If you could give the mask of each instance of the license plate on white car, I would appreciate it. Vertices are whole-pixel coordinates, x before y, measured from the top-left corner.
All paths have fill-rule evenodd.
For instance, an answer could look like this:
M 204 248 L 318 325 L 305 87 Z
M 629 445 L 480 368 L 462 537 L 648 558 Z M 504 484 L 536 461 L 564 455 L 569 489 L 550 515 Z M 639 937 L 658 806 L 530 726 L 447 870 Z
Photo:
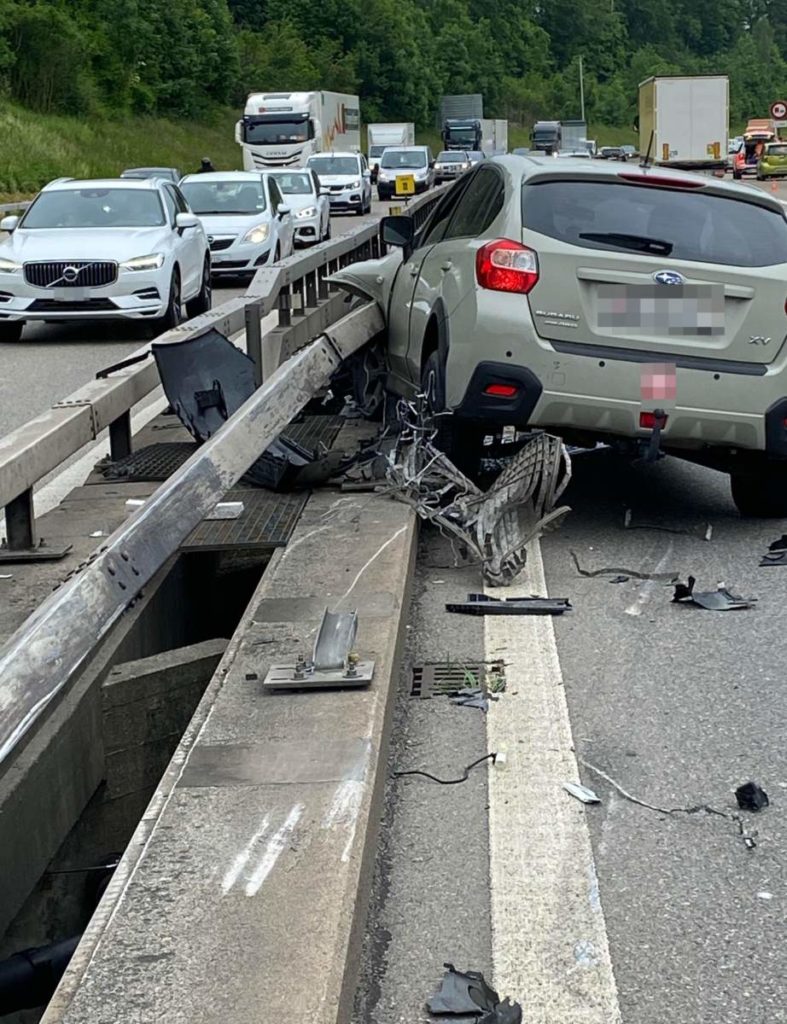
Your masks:
M 47 290 L 47 297 L 57 302 L 69 303 L 76 302 L 82 302 L 87 300 L 91 297 L 89 288 L 67 287 L 69 288 L 56 288 Z
M 677 336 L 695 335 L 708 336 L 723 335 L 725 330 L 724 286 L 708 285 L 639 285 L 607 284 L 598 287 L 598 328 Z

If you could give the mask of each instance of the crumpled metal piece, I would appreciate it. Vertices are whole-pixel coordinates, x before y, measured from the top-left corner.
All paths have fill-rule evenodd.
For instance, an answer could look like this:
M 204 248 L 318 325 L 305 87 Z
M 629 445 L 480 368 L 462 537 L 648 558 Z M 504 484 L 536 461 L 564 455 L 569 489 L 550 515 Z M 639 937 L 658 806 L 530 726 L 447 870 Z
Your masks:
M 484 577 L 492 586 L 507 586 L 520 573 L 526 562 L 528 543 L 564 517 L 571 509 L 567 506 L 555 507 L 571 478 L 570 458 L 560 438 L 544 433 L 535 434 L 512 459 L 487 491 L 483 491 L 464 475 L 432 442 L 432 432 L 418 421 L 418 409 L 410 407 L 413 421 L 405 424 L 396 449 L 390 458 L 387 477 L 395 497 L 411 505 L 421 518 L 432 523 L 444 533 L 457 539 L 463 551 L 481 563 Z

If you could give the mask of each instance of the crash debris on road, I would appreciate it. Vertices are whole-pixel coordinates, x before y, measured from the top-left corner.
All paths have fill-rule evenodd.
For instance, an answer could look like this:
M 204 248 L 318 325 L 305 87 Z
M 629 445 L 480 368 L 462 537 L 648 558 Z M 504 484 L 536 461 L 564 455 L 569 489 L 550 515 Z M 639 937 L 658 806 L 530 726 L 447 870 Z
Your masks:
M 446 612 L 480 616 L 491 615 L 561 615 L 572 607 L 567 598 L 516 597 L 501 599 L 482 594 L 469 593 L 466 602 L 446 603 Z
M 445 963 L 446 971 L 438 991 L 428 1002 L 427 1006 L 430 1014 L 437 1016 L 442 1015 L 474 1016 L 477 1024 L 522 1024 L 522 1007 L 517 1003 L 511 1003 L 508 997 L 501 1001 L 497 992 L 488 985 L 482 973 L 474 971 L 463 972 L 456 969 L 453 964 Z
M 757 598 L 745 598 L 732 594 L 722 583 L 713 591 L 699 592 L 695 590 L 696 578 L 690 575 L 685 583 L 678 583 L 675 588 L 673 603 L 684 604 L 693 604 L 704 609 L 717 611 L 744 610 L 754 608 L 756 604 Z
M 760 786 L 755 783 L 750 781 L 738 787 L 735 792 L 737 802 L 740 809 L 755 813 L 769 806 L 770 802 L 767 794 Z

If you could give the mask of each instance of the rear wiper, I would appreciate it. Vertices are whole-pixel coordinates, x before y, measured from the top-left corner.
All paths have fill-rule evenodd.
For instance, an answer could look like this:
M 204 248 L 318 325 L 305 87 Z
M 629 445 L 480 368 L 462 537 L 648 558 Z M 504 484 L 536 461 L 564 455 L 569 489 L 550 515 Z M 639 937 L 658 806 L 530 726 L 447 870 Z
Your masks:
M 614 232 L 602 233 L 589 232 L 579 234 L 579 238 L 584 240 L 607 243 L 636 251 L 653 253 L 665 256 L 669 256 L 674 248 L 673 243 L 667 241 L 645 236 Z

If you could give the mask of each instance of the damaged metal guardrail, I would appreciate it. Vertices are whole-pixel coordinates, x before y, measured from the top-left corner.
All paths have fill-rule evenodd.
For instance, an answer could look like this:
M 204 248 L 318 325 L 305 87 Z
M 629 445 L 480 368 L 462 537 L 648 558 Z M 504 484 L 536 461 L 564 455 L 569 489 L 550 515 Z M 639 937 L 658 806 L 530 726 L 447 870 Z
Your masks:
M 96 647 L 153 576 L 269 444 L 320 389 L 327 385 L 340 364 L 385 328 L 379 307 L 370 303 L 353 311 L 278 368 L 238 411 L 101 546 L 84 567 L 53 593 L 7 642 L 0 656 L 0 765 L 27 734 L 52 701 L 78 673 Z
M 144 346 L 108 375 L 101 375 L 39 416 L 0 439 L 0 508 L 5 509 L 6 541 L 0 552 L 0 560 L 46 560 L 62 557 L 63 552 L 40 545 L 36 533 L 33 486 L 108 428 L 111 459 L 122 458 L 131 451 L 131 408 L 160 384 L 156 368 L 149 356 L 151 346 Z M 341 315 L 345 296 L 327 283 L 326 278 L 348 264 L 381 255 L 378 224 L 371 224 L 259 270 L 246 293 L 156 338 L 161 344 L 193 338 L 212 328 L 228 337 L 246 331 L 248 353 L 256 364 L 258 385 L 268 378 L 289 356 L 305 345 Z M 407 212 L 422 224 L 446 189 L 435 189 L 409 205 Z M 278 326 L 263 336 L 262 319 L 278 310 Z

